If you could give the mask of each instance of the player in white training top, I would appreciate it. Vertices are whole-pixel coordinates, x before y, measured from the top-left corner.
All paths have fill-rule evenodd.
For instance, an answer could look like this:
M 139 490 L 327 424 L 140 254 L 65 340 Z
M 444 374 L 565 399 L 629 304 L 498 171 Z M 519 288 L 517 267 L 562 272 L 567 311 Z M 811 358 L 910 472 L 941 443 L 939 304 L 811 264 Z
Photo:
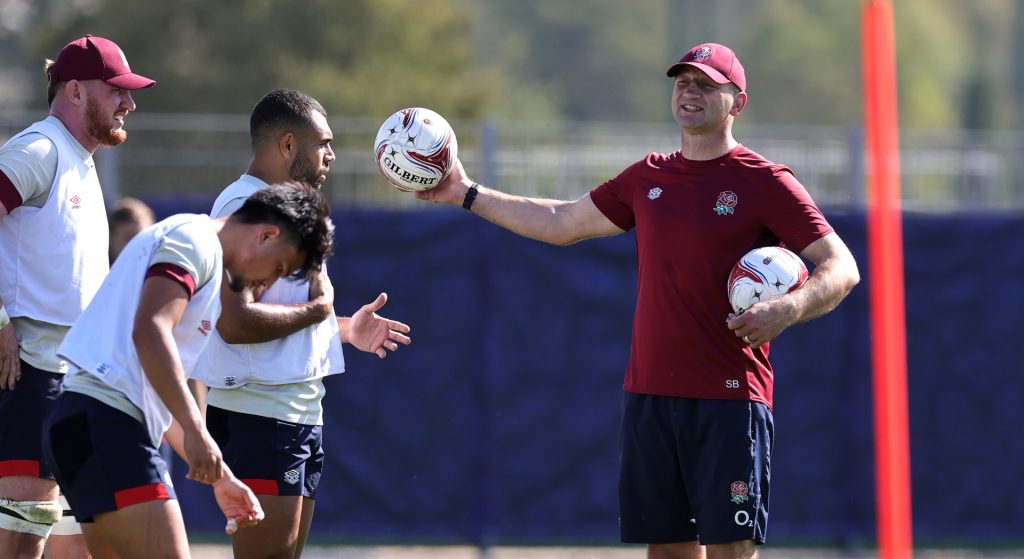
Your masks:
M 95 294 L 108 271 L 106 210 L 92 155 L 101 146 L 115 147 L 126 140 L 125 116 L 136 108 L 131 92 L 153 86 L 155 81 L 133 73 L 118 45 L 107 39 L 87 35 L 66 45 L 54 61 L 46 60 L 48 116 L 12 137 L 0 150 L 0 557 L 39 558 L 45 543 L 50 559 L 81 558 L 87 555 L 79 526 L 58 501 L 58 491 L 51 472 L 41 457 L 41 423 L 58 391 L 68 364 L 55 353 L 66 332 Z
M 317 488 L 325 459 L 322 445 L 324 376 L 344 372 L 342 341 L 383 357 L 409 341 L 409 326 L 375 315 L 387 300 L 384 294 L 349 317 L 336 317 L 333 308 L 333 288 L 325 270 L 310 281 L 278 281 L 257 298 L 250 292 L 223 291 L 224 311 L 212 339 L 193 375 L 211 387 L 207 399 L 206 417 L 210 433 L 221 446 L 225 459 L 239 478 L 255 492 L 267 516 L 257 527 L 236 533 L 231 539 L 236 557 L 300 558 L 313 517 Z M 269 183 L 288 179 L 318 186 L 324 181 L 334 155 L 330 145 L 332 137 L 323 106 L 307 94 L 293 90 L 274 90 L 263 97 L 253 109 L 250 120 L 253 154 L 247 173 L 226 188 L 214 203 L 211 216 L 230 216 L 254 192 Z
M 235 291 L 287 277 L 314 277 L 332 248 L 333 230 L 326 201 L 315 188 L 288 182 L 259 190 L 230 218 L 213 219 L 204 215 L 183 214 L 166 219 L 139 233 L 123 250 L 94 299 L 68 333 L 58 351 L 72 366 L 43 428 L 43 451 L 65 495 L 79 516 L 91 552 L 100 557 L 141 558 L 155 556 L 189 557 L 188 544 L 179 507 L 157 447 L 164 436 L 189 466 L 187 478 L 211 485 L 229 524 L 252 525 L 264 516 L 252 492 L 231 473 L 208 431 L 185 381 L 209 340 L 220 313 L 222 279 Z

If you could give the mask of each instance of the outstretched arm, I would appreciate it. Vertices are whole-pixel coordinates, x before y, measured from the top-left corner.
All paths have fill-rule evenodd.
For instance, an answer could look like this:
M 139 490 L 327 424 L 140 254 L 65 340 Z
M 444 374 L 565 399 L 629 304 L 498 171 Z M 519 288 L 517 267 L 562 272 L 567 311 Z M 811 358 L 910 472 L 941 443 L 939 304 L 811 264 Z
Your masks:
M 520 235 L 558 245 L 566 245 L 589 238 L 618 234 L 623 232 L 598 210 L 588 194 L 574 201 L 565 201 L 515 196 L 481 186 L 470 210 L 491 222 Z M 417 198 L 438 203 L 462 205 L 469 187 L 476 183 L 467 177 L 461 162 L 457 160 L 449 175 L 435 188 L 415 194 Z
M 813 272 L 801 287 L 776 300 L 756 304 L 739 316 L 730 316 L 727 325 L 739 337 L 751 340 L 750 345 L 756 347 L 773 339 L 789 326 L 814 319 L 830 312 L 843 300 L 860 280 L 859 271 L 856 262 L 848 248 L 838 235 L 833 232 L 813 242 L 802 251 L 801 256 L 815 264 Z
M 398 350 L 398 344 L 409 345 L 411 340 L 407 335 L 410 331 L 410 327 L 402 323 L 381 317 L 375 313 L 387 303 L 387 293 L 381 293 L 374 301 L 362 307 L 350 317 L 338 317 L 338 325 L 340 330 L 342 342 L 346 342 L 351 344 L 362 351 L 374 353 L 383 359 L 387 356 L 387 350 L 394 351 Z

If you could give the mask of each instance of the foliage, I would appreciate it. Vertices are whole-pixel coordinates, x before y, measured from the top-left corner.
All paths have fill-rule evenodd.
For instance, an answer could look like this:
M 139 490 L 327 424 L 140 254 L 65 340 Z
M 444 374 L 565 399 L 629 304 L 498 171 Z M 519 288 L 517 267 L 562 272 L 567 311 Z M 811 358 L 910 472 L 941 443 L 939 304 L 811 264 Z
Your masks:
M 470 13 L 457 8 L 450 0 L 419 0 L 414 3 L 401 0 L 304 0 L 300 2 L 265 0 L 142 2 L 135 0 L 104 0 L 91 12 L 83 11 L 55 22 L 56 10 L 47 14 L 30 38 L 34 45 L 57 45 L 88 32 L 109 37 L 121 44 L 135 70 L 157 80 L 158 86 L 144 94 L 147 112 L 180 112 L 245 113 L 264 92 L 279 86 L 303 89 L 319 99 L 333 115 L 384 116 L 403 106 L 425 105 L 452 117 L 479 116 L 501 86 L 497 69 L 474 69 L 472 45 L 469 40 Z
M 858 126 L 861 120 L 860 0 L 630 0 L 298 0 L 149 1 L 135 0 L 0 0 L 0 103 L 25 103 L 27 76 L 38 78 L 38 59 L 55 56 L 55 46 L 89 31 L 121 42 L 135 69 L 158 80 L 158 87 L 144 95 L 146 111 L 243 113 L 267 90 L 282 86 L 304 89 L 320 99 L 332 114 L 382 118 L 401 106 L 426 105 L 454 119 L 480 117 L 514 120 L 670 121 L 664 68 L 694 43 L 716 41 L 732 45 L 746 65 L 751 101 L 741 123 Z M 900 112 L 903 126 L 920 128 L 1024 126 L 1023 110 L 1017 108 L 1024 79 L 1024 9 L 1014 0 L 895 0 Z M 42 105 L 41 87 L 32 89 L 31 104 Z

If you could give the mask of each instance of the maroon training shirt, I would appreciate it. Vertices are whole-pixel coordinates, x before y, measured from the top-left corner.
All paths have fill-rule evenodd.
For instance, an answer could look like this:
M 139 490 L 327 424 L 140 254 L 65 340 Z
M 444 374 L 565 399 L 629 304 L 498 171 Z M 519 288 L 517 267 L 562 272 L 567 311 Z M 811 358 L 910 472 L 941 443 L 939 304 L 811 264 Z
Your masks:
M 650 155 L 590 192 L 593 202 L 612 222 L 626 231 L 636 226 L 638 261 L 638 288 L 630 358 L 623 387 L 627 392 L 705 399 L 751 400 L 772 405 L 773 375 L 768 359 L 769 343 L 753 350 L 726 327 L 726 319 L 731 310 L 725 287 L 731 269 L 743 254 L 756 247 L 783 244 L 798 254 L 811 243 L 834 230 L 788 167 L 773 163 L 741 145 L 727 154 L 711 161 L 690 161 L 679 153 Z

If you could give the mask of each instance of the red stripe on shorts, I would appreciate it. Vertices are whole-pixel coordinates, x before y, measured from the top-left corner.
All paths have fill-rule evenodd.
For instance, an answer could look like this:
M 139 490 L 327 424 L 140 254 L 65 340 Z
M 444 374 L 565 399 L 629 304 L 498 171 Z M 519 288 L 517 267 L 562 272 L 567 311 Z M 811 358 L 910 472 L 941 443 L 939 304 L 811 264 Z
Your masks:
M 152 484 L 116 491 L 114 495 L 117 508 L 120 509 L 133 505 L 160 499 L 170 499 L 169 493 L 163 483 L 154 483 Z
M 21 475 L 40 477 L 40 462 L 33 460 L 9 460 L 5 461 L 0 461 L 0 477 L 4 476 Z
M 240 481 L 249 487 L 254 494 L 279 495 L 278 486 L 276 480 L 260 479 L 240 479 Z

